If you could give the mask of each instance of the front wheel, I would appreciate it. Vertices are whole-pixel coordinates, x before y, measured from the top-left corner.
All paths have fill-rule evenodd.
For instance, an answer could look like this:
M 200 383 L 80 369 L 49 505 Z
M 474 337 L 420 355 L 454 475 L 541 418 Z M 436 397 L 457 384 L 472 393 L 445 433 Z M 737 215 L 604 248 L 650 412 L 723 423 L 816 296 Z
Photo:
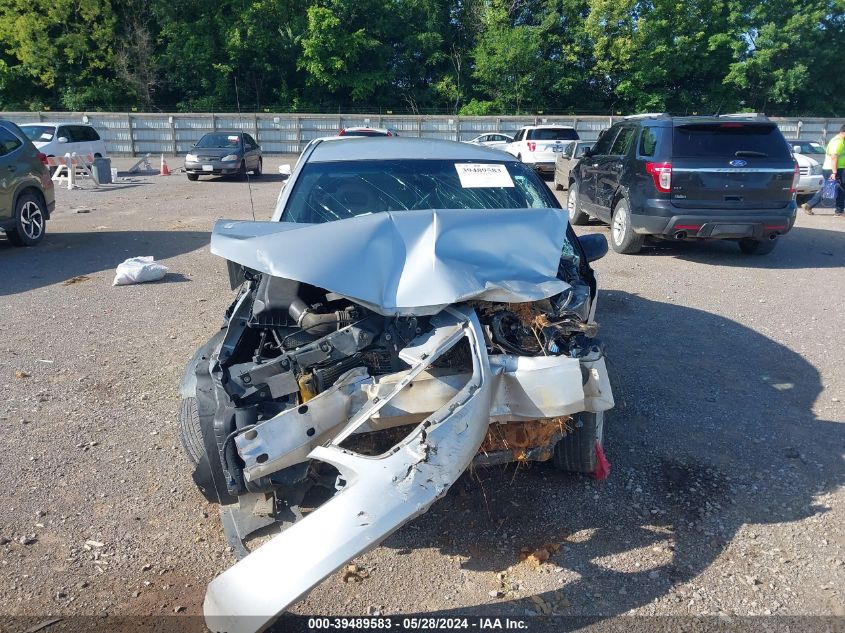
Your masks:
M 253 175 L 256 179 L 262 175 L 263 163 L 263 159 L 259 158 L 256 168 L 253 171 Z
M 190 181 L 197 181 L 198 179 L 198 174 L 192 173 L 187 173 L 187 179 Z
M 626 199 L 622 197 L 616 205 L 614 209 L 611 221 L 610 242 L 614 251 L 623 254 L 637 254 L 641 249 L 644 241 L 644 237 L 634 232 L 631 222 L 631 216 L 629 206 Z
M 603 429 L 605 417 L 605 412 L 583 412 L 573 416 L 572 422 L 574 429 L 560 440 L 555 446 L 552 459 L 552 463 L 556 469 L 567 472 L 586 473 L 593 473 L 596 469 L 598 461 L 596 450 L 596 444 L 603 445 Z
M 767 254 L 773 251 L 777 243 L 777 240 L 763 239 L 765 240 L 756 240 L 747 238 L 739 241 L 739 247 L 742 253 L 750 255 L 762 255 Z
M 17 200 L 14 211 L 14 226 L 7 231 L 7 236 L 12 243 L 18 246 L 34 246 L 43 239 L 46 229 L 47 215 L 44 203 L 40 196 L 33 193 L 28 192 L 21 195 Z
M 570 186 L 567 201 L 567 207 L 570 223 L 573 225 L 586 225 L 589 220 L 589 216 L 581 210 L 579 194 L 579 187 L 577 182 L 573 182 Z
M 247 176 L 246 162 L 244 158 L 241 163 L 237 173 L 236 174 L 236 178 L 239 180 L 246 180 Z

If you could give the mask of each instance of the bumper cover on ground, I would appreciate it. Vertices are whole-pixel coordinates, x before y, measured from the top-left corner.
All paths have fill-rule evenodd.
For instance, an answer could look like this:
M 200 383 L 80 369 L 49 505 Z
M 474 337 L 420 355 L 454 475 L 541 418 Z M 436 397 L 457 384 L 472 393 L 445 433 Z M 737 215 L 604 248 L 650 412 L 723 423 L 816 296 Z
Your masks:
M 391 533 L 424 511 L 447 491 L 471 462 L 487 431 L 492 398 L 491 370 L 485 347 L 483 332 L 475 314 L 471 309 L 448 308 L 431 338 L 438 344 L 432 349 L 424 344 L 402 351 L 411 366 L 424 368 L 466 336 L 469 343 L 473 367 L 471 378 L 447 405 L 428 417 L 388 453 L 375 457 L 359 455 L 338 446 L 367 419 L 357 414 L 328 445 L 315 448 L 308 457 L 336 466 L 344 483 L 341 491 L 322 506 L 216 578 L 208 587 L 204 607 L 206 622 L 213 631 L 244 633 L 262 630 L 290 605 L 351 559 L 376 546 Z

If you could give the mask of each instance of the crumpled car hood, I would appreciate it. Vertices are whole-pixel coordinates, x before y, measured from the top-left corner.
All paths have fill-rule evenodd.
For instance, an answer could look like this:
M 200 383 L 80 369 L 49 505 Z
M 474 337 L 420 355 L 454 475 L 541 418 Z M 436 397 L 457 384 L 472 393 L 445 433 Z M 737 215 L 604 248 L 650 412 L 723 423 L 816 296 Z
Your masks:
M 558 209 L 519 209 L 489 210 L 455 209 L 381 212 L 320 224 L 218 220 L 211 237 L 211 253 L 263 273 L 306 283 L 328 290 L 385 315 L 434 315 L 449 305 L 474 299 L 496 302 L 529 302 L 548 298 L 570 287 L 556 276 L 567 227 L 567 216 Z

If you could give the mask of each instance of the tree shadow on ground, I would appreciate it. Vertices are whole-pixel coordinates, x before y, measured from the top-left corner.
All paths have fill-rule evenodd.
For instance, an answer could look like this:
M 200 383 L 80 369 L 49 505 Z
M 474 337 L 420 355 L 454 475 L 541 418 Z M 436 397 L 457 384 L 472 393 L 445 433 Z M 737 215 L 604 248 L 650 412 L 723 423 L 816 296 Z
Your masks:
M 158 261 L 206 247 L 210 239 L 210 233 L 205 231 L 96 231 L 73 233 L 52 233 L 48 231 L 41 243 L 34 247 L 24 248 L 13 246 L 6 238 L 0 240 L 0 296 L 11 295 L 54 284 L 77 276 L 115 269 L 118 264 L 130 257 L 151 255 Z M 165 281 L 179 281 L 175 276 Z

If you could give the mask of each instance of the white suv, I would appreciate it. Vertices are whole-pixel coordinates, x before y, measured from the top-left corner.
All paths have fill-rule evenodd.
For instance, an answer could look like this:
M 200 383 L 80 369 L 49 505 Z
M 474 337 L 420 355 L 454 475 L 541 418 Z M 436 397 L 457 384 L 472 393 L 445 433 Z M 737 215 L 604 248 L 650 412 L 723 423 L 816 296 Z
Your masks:
M 63 156 L 68 153 L 75 153 L 79 155 L 90 155 L 94 157 L 106 157 L 106 147 L 96 130 L 91 125 L 67 123 L 46 123 L 23 124 L 19 126 L 40 152 L 48 156 Z
M 552 174 L 555 169 L 556 156 L 566 148 L 568 141 L 579 140 L 579 135 L 573 127 L 557 125 L 539 125 L 537 126 L 524 126 L 516 134 L 512 142 L 506 145 L 503 149 L 516 157 L 522 162 L 533 167 L 537 172 Z

